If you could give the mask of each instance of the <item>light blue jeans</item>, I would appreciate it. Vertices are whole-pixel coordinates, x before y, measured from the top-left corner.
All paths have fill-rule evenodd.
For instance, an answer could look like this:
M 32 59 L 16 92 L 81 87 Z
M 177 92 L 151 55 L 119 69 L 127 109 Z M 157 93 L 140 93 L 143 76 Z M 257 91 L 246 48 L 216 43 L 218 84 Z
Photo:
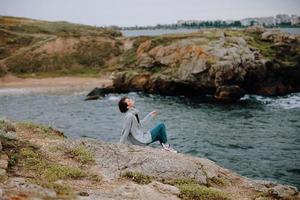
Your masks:
M 167 143 L 167 139 L 166 128 L 165 124 L 161 122 L 162 123 L 157 124 L 155 127 L 150 130 L 152 139 L 152 140 L 151 144 L 152 143 L 156 141 L 159 141 L 161 143 Z

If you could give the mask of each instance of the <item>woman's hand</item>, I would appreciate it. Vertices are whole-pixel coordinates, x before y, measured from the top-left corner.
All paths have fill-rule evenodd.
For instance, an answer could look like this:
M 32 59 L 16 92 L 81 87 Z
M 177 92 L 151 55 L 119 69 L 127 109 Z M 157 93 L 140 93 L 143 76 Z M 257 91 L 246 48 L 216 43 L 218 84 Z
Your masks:
M 152 115 L 150 116 L 154 117 L 159 114 L 158 113 L 157 111 L 153 111 L 149 113 Z

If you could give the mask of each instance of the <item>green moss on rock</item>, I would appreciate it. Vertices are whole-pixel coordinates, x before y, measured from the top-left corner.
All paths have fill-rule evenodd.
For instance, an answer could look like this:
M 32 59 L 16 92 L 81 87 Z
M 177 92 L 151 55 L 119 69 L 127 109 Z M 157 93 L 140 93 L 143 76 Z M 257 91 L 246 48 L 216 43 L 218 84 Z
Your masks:
M 180 192 L 179 197 L 185 200 L 230 200 L 223 192 L 219 191 L 216 189 L 201 185 L 194 179 L 174 179 L 172 180 L 162 181 L 166 184 L 174 185 L 180 189 Z
M 84 164 L 91 163 L 95 162 L 94 158 L 92 154 L 85 146 L 81 144 L 82 145 L 77 146 L 73 148 L 68 151 L 72 156 L 81 163 Z
M 17 123 L 17 126 L 23 129 L 27 129 L 27 130 L 32 132 L 32 133 L 41 135 L 42 136 L 46 137 L 50 139 L 58 139 L 63 138 L 65 137 L 63 133 L 57 130 L 52 128 L 52 127 L 44 125 L 38 125 L 31 122 L 28 122 L 24 121 L 26 122 L 21 122 Z
M 132 172 L 128 171 L 124 173 L 121 176 L 128 179 L 133 181 L 139 184 L 148 184 L 152 182 L 153 178 L 153 177 L 146 175 L 143 174 L 138 172 Z
M 229 198 L 223 193 L 215 189 L 209 188 L 208 187 L 197 184 L 189 183 L 191 184 L 185 184 L 179 185 L 180 193 L 179 197 L 185 200 L 229 200 Z

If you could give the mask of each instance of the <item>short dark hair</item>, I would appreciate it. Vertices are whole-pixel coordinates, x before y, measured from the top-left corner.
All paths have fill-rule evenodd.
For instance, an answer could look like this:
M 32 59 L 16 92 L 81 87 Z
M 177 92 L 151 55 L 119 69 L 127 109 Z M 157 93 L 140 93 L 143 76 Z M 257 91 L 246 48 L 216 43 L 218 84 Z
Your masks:
M 125 97 L 121 98 L 121 99 L 118 104 L 119 106 L 120 112 L 124 113 L 127 112 L 128 108 L 127 109 L 128 106 L 126 102 L 125 101 L 127 98 L 128 100 L 128 97 Z

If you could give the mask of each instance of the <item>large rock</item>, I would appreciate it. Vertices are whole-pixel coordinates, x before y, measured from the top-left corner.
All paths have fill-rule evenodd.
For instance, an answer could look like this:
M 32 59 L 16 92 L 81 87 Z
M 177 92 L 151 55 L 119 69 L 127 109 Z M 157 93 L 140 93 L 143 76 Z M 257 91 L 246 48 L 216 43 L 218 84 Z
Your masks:
M 219 167 L 209 160 L 200 158 L 194 158 L 180 154 L 174 154 L 156 149 L 133 146 L 111 144 L 107 144 L 102 142 L 97 142 L 91 139 L 88 144 L 89 147 L 94 153 L 96 161 L 101 167 L 103 176 L 107 179 L 113 179 L 119 177 L 122 172 L 131 171 L 138 172 L 155 177 L 159 179 L 194 179 L 202 184 L 207 184 L 208 178 L 217 177 L 222 172 L 226 173 L 227 171 Z
M 252 190 L 259 194 L 260 192 L 275 197 L 275 199 L 288 199 L 290 198 L 299 199 L 299 193 L 296 187 L 278 184 L 273 182 L 253 180 L 243 177 L 231 171 L 218 166 L 213 161 L 203 158 L 198 158 L 178 153 L 176 154 L 160 150 L 147 147 L 142 147 L 131 145 L 109 144 L 91 139 L 77 140 L 77 143 L 85 145 L 94 154 L 97 165 L 99 165 L 104 179 L 108 181 L 118 179 L 125 172 L 137 172 L 154 177 L 157 181 L 172 180 L 194 180 L 199 183 L 205 185 L 216 184 L 220 184 L 219 186 L 236 188 L 238 190 L 244 190 L 248 193 Z M 178 192 L 175 188 L 155 182 L 151 184 L 154 185 L 162 190 L 175 194 Z M 242 198 L 246 200 L 250 198 Z
M 228 85 L 224 86 L 219 86 L 216 91 L 214 96 L 218 101 L 229 102 L 234 102 L 239 99 L 245 95 L 245 91 L 238 86 L 236 85 Z

